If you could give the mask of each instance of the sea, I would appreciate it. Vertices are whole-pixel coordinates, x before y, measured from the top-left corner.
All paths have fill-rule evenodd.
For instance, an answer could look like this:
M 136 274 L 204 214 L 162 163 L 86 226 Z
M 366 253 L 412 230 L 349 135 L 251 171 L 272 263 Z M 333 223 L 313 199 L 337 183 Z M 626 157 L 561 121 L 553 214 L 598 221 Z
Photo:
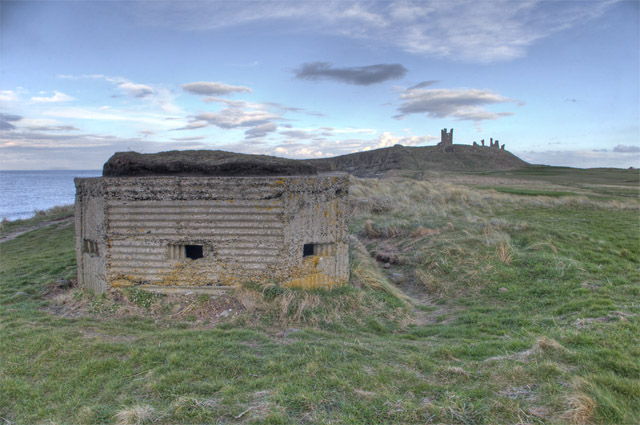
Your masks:
M 101 170 L 47 170 L 45 171 L 0 171 L 0 219 L 12 220 L 29 218 L 35 215 L 35 210 L 45 210 L 55 206 L 73 204 L 75 200 L 75 192 L 74 177 L 96 177 L 102 174 Z

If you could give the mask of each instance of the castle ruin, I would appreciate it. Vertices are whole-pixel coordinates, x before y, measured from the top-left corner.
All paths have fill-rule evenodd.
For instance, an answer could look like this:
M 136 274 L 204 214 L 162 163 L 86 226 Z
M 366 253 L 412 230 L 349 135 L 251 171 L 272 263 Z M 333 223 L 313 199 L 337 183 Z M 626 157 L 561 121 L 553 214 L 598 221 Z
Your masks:
M 453 141 L 453 127 L 448 133 L 447 128 L 441 129 L 441 141 L 436 146 L 443 152 L 454 152 Z M 489 147 L 490 148 L 505 150 L 505 145 L 500 145 L 496 138 L 495 143 L 492 137 L 490 140 Z M 486 140 L 482 139 L 479 145 L 475 140 L 472 144 L 473 147 L 485 147 L 485 141 Z
M 437 146 L 441 151 L 446 152 L 451 152 L 453 149 L 453 127 L 448 133 L 446 128 L 445 128 L 441 130 L 441 139 L 440 143 L 437 144 Z
M 496 138 L 495 143 L 493 139 L 494 138 L 490 138 L 489 146 L 487 147 L 491 148 L 505 150 L 505 144 L 500 145 L 498 140 Z M 485 147 L 485 141 L 483 138 L 481 141 L 481 145 L 480 145 L 475 141 L 473 142 L 473 146 L 476 147 Z

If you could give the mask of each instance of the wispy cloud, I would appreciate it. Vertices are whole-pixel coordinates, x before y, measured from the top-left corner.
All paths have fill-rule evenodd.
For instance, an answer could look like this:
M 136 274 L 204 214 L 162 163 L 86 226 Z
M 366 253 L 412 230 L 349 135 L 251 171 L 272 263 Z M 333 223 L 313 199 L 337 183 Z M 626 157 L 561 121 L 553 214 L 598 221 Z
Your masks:
M 204 112 L 199 114 L 194 117 L 196 122 L 205 122 L 211 125 L 226 129 L 257 126 L 279 118 L 279 116 L 260 110 L 246 110 L 238 108 L 226 108 L 218 112 Z
M 399 144 L 406 146 L 417 146 L 430 144 L 438 138 L 430 135 L 420 136 L 396 136 L 389 132 L 384 132 L 376 138 L 370 139 L 361 139 L 357 138 L 334 140 L 325 140 L 320 138 L 316 138 L 310 141 L 282 143 L 271 150 L 272 154 L 294 158 L 315 158 L 335 156 L 381 148 L 389 147 Z
M 195 119 L 196 120 L 190 122 L 184 126 L 178 128 L 172 129 L 177 131 L 186 130 L 194 130 L 196 129 L 208 127 L 210 125 L 208 122 Z
M 17 115 L 0 113 L 0 130 L 12 130 L 16 128 L 16 127 L 13 123 L 20 121 L 22 117 Z
M 355 85 L 370 85 L 386 81 L 392 79 L 402 78 L 407 72 L 406 68 L 400 64 L 380 64 L 364 66 L 348 67 L 334 67 L 330 62 L 313 62 L 302 64 L 300 68 L 295 71 L 296 78 L 310 80 L 332 80 Z
M 203 136 L 193 136 L 191 137 L 185 137 L 171 138 L 171 140 L 184 142 L 185 141 L 194 141 L 203 140 L 207 138 Z
M 42 112 L 43 115 L 59 118 L 64 118 L 80 120 L 109 121 L 118 122 L 132 122 L 154 126 L 156 128 L 163 128 L 175 126 L 176 122 L 167 121 L 165 114 L 143 111 L 126 110 L 115 108 L 111 108 L 107 110 L 103 110 L 99 108 L 83 107 L 76 107 L 74 108 L 69 107 L 65 108 L 58 108 L 48 109 Z
M 405 146 L 414 146 L 425 145 L 437 140 L 437 137 L 429 135 L 419 136 L 395 136 L 389 132 L 384 132 L 379 137 L 376 144 L 367 145 L 360 149 L 360 150 L 364 151 L 394 146 L 398 144 Z
M 79 163 L 88 169 L 99 169 L 114 152 L 132 150 L 145 153 L 179 149 L 200 149 L 225 148 L 221 146 L 213 146 L 198 140 L 181 140 L 170 142 L 162 142 L 140 138 L 128 138 L 92 133 L 66 134 L 62 135 L 43 132 L 0 132 L 0 169 L 49 169 L 53 164 L 50 158 L 56 158 L 55 166 L 70 169 L 77 169 Z
M 67 125 L 56 120 L 46 119 L 40 119 L 26 118 L 18 115 L 8 114 L 0 114 L 0 130 L 9 131 L 17 130 L 59 132 L 75 131 L 79 129 L 71 125 Z
M 31 101 L 39 103 L 54 103 L 65 102 L 75 100 L 72 96 L 66 94 L 55 90 L 53 95 L 49 97 L 44 96 L 38 97 L 31 97 Z
M 471 62 L 490 62 L 510 60 L 525 55 L 528 48 L 537 42 L 555 33 L 584 24 L 602 15 L 616 0 L 570 2 L 566 1 L 550 2 L 539 0 L 498 0 L 493 2 L 462 0 L 439 1 L 435 0 L 354 1 L 303 2 L 283 1 L 276 8 L 271 1 L 252 1 L 249 8 L 246 2 L 135 2 L 130 11 L 146 24 L 189 30 L 213 30 L 265 21 L 277 22 L 301 33 L 319 31 L 355 38 L 372 40 L 393 45 L 415 54 Z
M 136 99 L 140 99 L 161 110 L 168 113 L 177 113 L 181 112 L 180 108 L 173 103 L 175 96 L 170 90 L 162 87 L 154 87 L 150 85 L 134 82 L 126 78 L 101 74 L 85 74 L 75 75 L 61 74 L 56 78 L 70 80 L 81 80 L 85 79 L 92 80 L 103 80 L 108 82 L 115 86 L 121 94 L 117 96 L 124 96 Z
M 613 152 L 622 153 L 639 153 L 640 151 L 640 146 L 636 145 L 616 145 L 618 146 L 614 147 Z
M 8 103 L 17 101 L 18 99 L 18 95 L 15 91 L 11 90 L 3 90 L 1 91 L 0 92 L 0 102 Z
M 246 92 L 250 93 L 252 92 L 251 88 L 242 86 L 234 86 L 219 82 L 194 82 L 181 85 L 184 90 L 193 94 L 211 96 L 216 96 L 228 94 L 235 92 Z
M 147 85 L 141 84 L 137 84 L 130 81 L 121 81 L 117 83 L 119 89 L 124 91 L 127 95 L 138 98 L 142 98 L 150 96 L 155 93 L 153 88 Z
M 423 81 L 413 86 L 408 88 L 407 90 L 410 90 L 423 88 L 434 85 L 435 84 L 439 82 L 436 80 L 429 80 L 427 81 Z
M 25 129 L 31 131 L 58 132 L 64 132 L 75 131 L 80 130 L 76 127 L 71 125 L 65 124 L 59 121 L 51 119 L 35 118 L 22 118 L 19 122 L 19 129 Z
M 512 152 L 529 163 L 538 164 L 543 164 L 557 166 L 568 166 L 580 168 L 610 167 L 623 168 L 627 168 L 632 166 L 636 168 L 640 167 L 640 151 L 625 152 L 615 151 L 615 147 L 613 151 L 601 150 L 562 150 L 554 151 L 550 150 L 544 151 L 519 151 L 515 150 Z
M 403 118 L 409 114 L 426 114 L 431 117 L 438 118 L 452 117 L 456 119 L 477 122 L 485 120 L 494 120 L 504 116 L 512 115 L 512 112 L 493 112 L 485 109 L 485 105 L 513 102 L 521 105 L 522 102 L 508 98 L 488 90 L 468 89 L 433 89 L 411 88 L 401 92 L 401 104 L 398 110 L 400 114 L 395 118 Z
M 247 139 L 250 139 L 264 137 L 269 133 L 277 131 L 277 125 L 272 122 L 262 124 L 258 125 L 244 132 Z

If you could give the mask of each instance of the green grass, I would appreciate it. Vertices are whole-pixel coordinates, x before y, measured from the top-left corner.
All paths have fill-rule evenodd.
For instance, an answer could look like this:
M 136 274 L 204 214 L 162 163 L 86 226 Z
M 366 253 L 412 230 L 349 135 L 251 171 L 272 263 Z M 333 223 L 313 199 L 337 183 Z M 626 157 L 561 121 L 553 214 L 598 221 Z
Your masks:
M 602 168 L 581 169 L 568 167 L 555 167 L 539 165 L 531 165 L 513 170 L 469 173 L 473 175 L 497 177 L 503 177 L 524 182 L 533 180 L 545 182 L 576 189 L 586 190 L 601 195 L 607 195 L 615 197 L 626 197 L 638 199 L 640 195 L 640 169 L 628 169 Z
M 35 210 L 33 217 L 26 219 L 21 219 L 12 221 L 4 219 L 0 222 L 0 236 L 3 236 L 14 231 L 20 230 L 32 226 L 36 226 L 45 222 L 61 220 L 67 218 L 73 217 L 74 213 L 74 205 L 65 205 L 63 206 L 58 206 L 45 210 Z
M 640 422 L 640 309 L 638 201 L 624 197 L 614 202 L 572 197 L 533 196 L 472 189 L 468 187 L 389 179 L 352 181 L 352 235 L 352 285 L 332 291 L 302 291 L 286 289 L 276 283 L 263 287 L 249 284 L 233 295 L 244 307 L 241 313 L 211 324 L 197 313 L 207 298 L 193 298 L 193 317 L 176 316 L 165 308 L 167 299 L 131 291 L 120 298 L 92 296 L 73 289 L 52 297 L 48 291 L 56 279 L 74 277 L 73 226 L 66 222 L 33 231 L 0 245 L 0 419 L 8 423 L 253 423 L 288 424 L 292 423 L 603 424 L 635 424 Z M 392 272 L 405 274 L 408 283 L 400 287 L 415 299 L 413 308 L 386 278 Z M 395 258 L 389 271 L 373 259 L 377 254 Z M 284 337 L 281 332 L 289 327 L 300 329 Z
M 497 186 L 495 187 L 478 187 L 478 189 L 492 189 L 498 192 L 518 195 L 529 196 L 540 196 L 559 197 L 574 196 L 578 196 L 578 194 L 574 192 L 551 190 L 529 189 L 523 188 L 503 187 Z

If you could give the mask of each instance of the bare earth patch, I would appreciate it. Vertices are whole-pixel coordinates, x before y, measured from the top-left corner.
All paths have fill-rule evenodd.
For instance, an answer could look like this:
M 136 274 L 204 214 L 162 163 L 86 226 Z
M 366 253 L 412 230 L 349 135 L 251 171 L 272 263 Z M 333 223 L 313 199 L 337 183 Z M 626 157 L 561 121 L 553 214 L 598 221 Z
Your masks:
M 148 306 L 141 306 L 135 302 L 131 296 L 119 291 L 108 292 L 101 296 L 95 296 L 84 293 L 80 290 L 72 287 L 62 288 L 53 285 L 42 297 L 50 301 L 45 310 L 57 316 L 69 318 L 93 316 L 110 317 L 152 317 L 157 322 L 187 323 L 191 326 L 208 328 L 216 325 L 217 323 L 236 316 L 245 310 L 244 306 L 236 298 L 226 295 L 216 297 L 196 294 L 186 295 L 182 294 L 160 295 L 154 295 Z M 101 337 L 88 331 L 87 337 Z

